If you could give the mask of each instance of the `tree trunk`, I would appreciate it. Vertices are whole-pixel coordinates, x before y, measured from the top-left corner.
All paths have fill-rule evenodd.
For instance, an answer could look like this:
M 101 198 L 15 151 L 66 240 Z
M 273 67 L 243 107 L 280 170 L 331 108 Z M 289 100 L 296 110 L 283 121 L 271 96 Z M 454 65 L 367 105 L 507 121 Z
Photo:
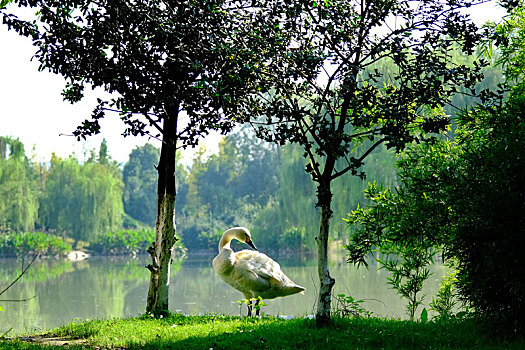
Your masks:
M 175 179 L 176 145 L 178 106 L 174 106 L 165 118 L 163 128 L 163 139 L 159 163 L 157 168 L 158 172 L 158 195 L 156 229 L 156 233 L 155 242 L 147 249 L 152 258 L 152 264 L 146 266 L 151 272 L 150 283 L 147 300 L 146 314 L 152 314 L 156 317 L 167 314 L 168 310 L 170 267 L 172 260 L 173 249 L 176 241 L 174 213 L 176 196 Z
M 318 187 L 318 205 L 321 211 L 320 228 L 318 237 L 316 237 L 316 241 L 318 250 L 318 272 L 320 283 L 316 316 L 316 323 L 317 327 L 325 327 L 329 324 L 331 307 L 331 294 L 332 288 L 335 283 L 335 279 L 330 276 L 328 264 L 328 244 L 330 221 L 333 213 L 331 209 L 331 205 L 332 195 L 329 182 L 325 184 L 321 183 Z

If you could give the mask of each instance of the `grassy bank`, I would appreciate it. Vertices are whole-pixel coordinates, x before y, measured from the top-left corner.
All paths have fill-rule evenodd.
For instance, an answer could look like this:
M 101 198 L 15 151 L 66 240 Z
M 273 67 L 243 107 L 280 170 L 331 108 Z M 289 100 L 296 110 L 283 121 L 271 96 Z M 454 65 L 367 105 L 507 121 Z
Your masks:
M 174 315 L 157 321 L 147 317 L 111 320 L 98 320 L 66 325 L 48 334 L 0 342 L 0 349 L 33 349 L 42 348 L 46 344 L 46 348 L 58 348 L 66 342 L 70 348 L 92 348 L 167 349 L 344 349 L 460 349 L 466 348 L 517 349 L 525 348 L 524 340 L 507 342 L 489 335 L 477 324 L 471 320 L 421 323 L 406 321 L 375 319 L 335 319 L 331 327 L 324 329 L 316 329 L 314 320 L 300 319 L 285 320 L 267 317 L 262 319 L 221 316 L 189 316 Z M 51 343 L 46 338 L 54 338 Z

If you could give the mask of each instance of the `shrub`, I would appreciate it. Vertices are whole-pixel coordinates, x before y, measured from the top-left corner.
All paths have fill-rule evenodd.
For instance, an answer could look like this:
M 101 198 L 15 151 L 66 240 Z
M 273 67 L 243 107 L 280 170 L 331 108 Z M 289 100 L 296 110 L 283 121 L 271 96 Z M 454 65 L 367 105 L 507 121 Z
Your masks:
M 71 250 L 71 245 L 63 241 L 62 238 L 52 234 L 48 234 L 40 232 L 25 232 L 21 233 L 9 232 L 0 235 L 0 256 L 5 257 L 20 257 L 37 253 L 38 252 L 44 255 L 61 255 Z
M 448 320 L 454 316 L 454 309 L 458 302 L 455 293 L 454 288 L 454 284 L 457 283 L 457 269 L 447 276 L 444 276 L 441 282 L 440 288 L 435 296 L 432 297 L 432 300 L 429 305 L 430 306 L 430 310 L 434 311 L 438 314 L 437 319 Z
M 143 253 L 146 253 L 147 249 L 155 239 L 155 230 L 151 229 L 143 229 L 139 230 L 119 230 L 107 233 L 98 237 L 96 241 L 90 244 L 89 248 L 95 253 L 106 255 L 131 255 Z M 186 251 L 184 247 L 179 241 L 176 245 L 176 251 L 182 252 Z

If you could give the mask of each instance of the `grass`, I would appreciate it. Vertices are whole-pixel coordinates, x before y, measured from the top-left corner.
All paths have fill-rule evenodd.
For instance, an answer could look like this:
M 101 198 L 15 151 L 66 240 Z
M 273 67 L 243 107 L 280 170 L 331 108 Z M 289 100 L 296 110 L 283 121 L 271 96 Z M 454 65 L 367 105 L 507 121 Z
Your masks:
M 372 318 L 334 319 L 330 327 L 323 329 L 316 329 L 314 320 L 306 319 L 285 320 L 269 317 L 259 319 L 224 316 L 192 316 L 173 315 L 159 320 L 145 317 L 109 320 L 97 320 L 71 324 L 58 328 L 42 337 L 53 337 L 66 338 L 70 349 L 100 348 L 153 349 L 335 349 L 519 349 L 525 348 L 525 340 L 516 340 L 508 342 L 491 337 L 477 324 L 471 320 L 423 323 L 397 320 L 388 320 Z M 43 342 L 33 343 L 18 339 L 0 342 L 0 349 L 36 349 L 44 347 Z M 56 345 L 46 345 L 45 349 L 62 348 Z

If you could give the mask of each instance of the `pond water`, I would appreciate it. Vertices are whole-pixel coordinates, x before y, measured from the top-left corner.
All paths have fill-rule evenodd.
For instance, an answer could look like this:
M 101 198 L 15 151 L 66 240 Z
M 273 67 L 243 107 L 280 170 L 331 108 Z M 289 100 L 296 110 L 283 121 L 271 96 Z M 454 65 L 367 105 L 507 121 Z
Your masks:
M 3 310 L 0 314 L 0 334 L 12 328 L 10 335 L 33 330 L 50 329 L 77 320 L 136 316 L 144 313 L 149 281 L 149 271 L 143 267 L 150 262 L 148 256 L 133 257 L 93 257 L 77 262 L 62 260 L 46 259 L 35 262 L 26 275 L 0 298 L 4 300 L 31 299 L 23 302 L 12 302 L 0 301 Z M 174 260 L 172 267 L 170 294 L 170 310 L 187 314 L 201 314 L 218 313 L 239 315 L 239 305 L 236 301 L 242 299 L 243 295 L 223 282 L 212 269 L 211 264 L 214 254 Z M 387 273 L 371 265 L 369 270 L 345 263 L 343 254 L 331 260 L 330 273 L 336 280 L 334 296 L 340 293 L 367 300 L 361 305 L 375 315 L 392 318 L 405 318 L 405 303 L 386 284 Z M 306 288 L 306 294 L 268 300 L 262 310 L 265 314 L 301 317 L 314 314 L 318 285 L 318 280 L 315 256 L 288 256 L 276 257 L 284 272 L 296 283 Z M 20 272 L 22 262 L 12 259 L 0 259 L 0 290 L 6 287 Z M 432 268 L 433 273 L 425 285 L 426 305 L 438 289 L 441 277 L 447 273 L 444 266 L 435 264 Z M 246 307 L 241 311 L 246 315 Z

